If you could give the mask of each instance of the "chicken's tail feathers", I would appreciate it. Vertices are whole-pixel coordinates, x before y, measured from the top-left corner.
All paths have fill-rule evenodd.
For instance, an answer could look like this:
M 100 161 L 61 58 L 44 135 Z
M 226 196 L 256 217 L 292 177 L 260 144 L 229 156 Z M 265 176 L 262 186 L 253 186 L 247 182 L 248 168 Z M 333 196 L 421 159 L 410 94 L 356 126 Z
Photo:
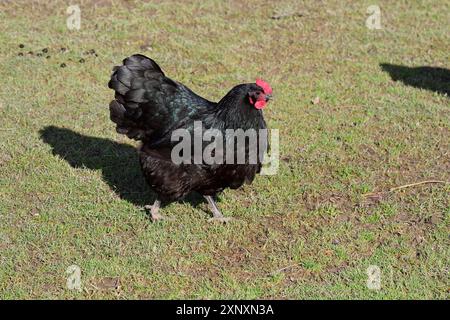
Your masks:
M 170 79 L 166 78 L 163 72 L 156 62 L 145 56 L 137 54 L 124 59 L 122 65 L 114 67 L 108 87 L 115 91 L 115 100 L 111 101 L 109 107 L 111 120 L 117 125 L 116 129 L 118 133 L 125 134 L 130 138 L 140 140 L 144 138 L 146 134 L 150 134 L 153 130 L 146 119 L 149 115 L 149 109 L 157 109 L 157 102 L 155 99 L 161 90 L 161 84 L 168 82 L 174 86 L 177 86 Z
M 128 109 L 121 103 L 117 100 L 112 100 L 109 105 L 110 114 L 110 118 L 116 125 L 116 130 L 118 133 L 127 135 L 130 139 L 140 140 L 145 137 L 146 130 L 140 126 L 139 122 L 132 119 L 133 118 Z
M 111 119 L 116 125 L 116 131 L 136 140 L 159 141 L 168 137 L 168 133 L 191 118 L 195 118 L 197 114 L 213 108 L 217 105 L 197 95 L 185 86 L 166 77 L 160 67 L 151 59 L 145 56 L 137 54 L 124 59 L 122 65 L 114 67 L 108 86 L 115 91 L 115 99 L 109 105 Z

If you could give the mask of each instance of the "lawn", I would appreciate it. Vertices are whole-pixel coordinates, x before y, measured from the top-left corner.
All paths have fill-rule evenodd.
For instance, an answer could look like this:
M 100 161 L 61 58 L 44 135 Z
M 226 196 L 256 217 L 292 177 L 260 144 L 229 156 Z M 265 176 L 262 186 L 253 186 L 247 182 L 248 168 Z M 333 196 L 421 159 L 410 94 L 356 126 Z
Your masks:
M 245 298 L 252 299 L 445 299 L 449 297 L 450 153 L 450 5 L 444 1 L 376 1 L 381 11 L 381 30 L 366 27 L 367 9 L 374 1 L 148 1 L 89 0 L 53 1 L 0 1 L 0 298 L 79 299 Z M 217 101 L 235 85 L 261 77 L 273 86 L 275 99 L 264 111 L 269 128 L 280 129 L 280 168 L 275 176 L 258 176 L 254 183 L 237 190 L 227 190 L 220 196 L 218 206 L 234 221 L 224 225 L 207 223 L 210 214 L 206 203 L 194 196 L 161 209 L 173 220 L 153 224 L 141 208 L 154 200 L 154 195 L 142 179 L 133 141 L 116 133 L 107 107 L 114 94 L 107 86 L 112 67 L 133 53 L 142 53 L 155 59 L 167 74 L 208 99 Z M 67 28 L 68 5 L 78 4 L 82 14 L 80 30 Z M 75 268 L 81 272 L 81 290 L 67 288 L 67 279 L 74 276 Z M 380 272 L 380 288 L 368 285 L 368 268 Z M 431 180 L 437 182 L 390 189 Z

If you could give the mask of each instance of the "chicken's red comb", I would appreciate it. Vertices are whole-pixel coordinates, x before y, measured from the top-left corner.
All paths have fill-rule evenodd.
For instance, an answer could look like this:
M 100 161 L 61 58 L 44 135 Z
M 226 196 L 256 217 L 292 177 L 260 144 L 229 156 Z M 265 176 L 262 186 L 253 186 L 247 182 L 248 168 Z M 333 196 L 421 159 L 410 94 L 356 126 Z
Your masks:
M 263 88 L 265 94 L 272 94 L 272 89 L 269 84 L 261 79 L 257 79 L 256 81 L 256 85 L 257 85 L 262 88 Z

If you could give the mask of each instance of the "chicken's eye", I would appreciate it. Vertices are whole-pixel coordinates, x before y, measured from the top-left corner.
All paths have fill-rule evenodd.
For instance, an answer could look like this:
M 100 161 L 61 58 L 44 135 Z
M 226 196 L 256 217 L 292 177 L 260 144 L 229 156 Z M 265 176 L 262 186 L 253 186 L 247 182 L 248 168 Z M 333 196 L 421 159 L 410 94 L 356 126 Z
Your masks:
M 249 101 L 253 106 L 260 98 L 262 93 L 260 90 L 254 90 L 256 91 L 251 91 L 248 93 Z

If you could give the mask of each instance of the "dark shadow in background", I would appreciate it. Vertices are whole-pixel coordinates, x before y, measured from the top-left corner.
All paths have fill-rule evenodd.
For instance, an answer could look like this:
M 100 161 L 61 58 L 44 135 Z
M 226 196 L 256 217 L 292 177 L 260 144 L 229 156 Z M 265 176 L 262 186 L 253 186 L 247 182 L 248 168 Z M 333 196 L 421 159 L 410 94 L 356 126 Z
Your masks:
M 412 67 L 382 63 L 380 65 L 384 72 L 388 72 L 394 81 L 400 81 L 407 85 L 417 88 L 422 88 L 442 94 L 446 94 L 450 98 L 450 70 L 443 68 L 423 66 L 419 67 Z
M 73 168 L 85 168 L 102 171 L 103 178 L 116 193 L 123 199 L 138 206 L 143 206 L 147 204 L 153 204 L 156 198 L 156 194 L 149 188 L 143 176 L 141 171 L 136 148 L 130 145 L 120 143 L 107 139 L 82 135 L 69 129 L 52 126 L 48 126 L 40 130 L 41 137 L 43 141 L 51 146 L 54 155 L 58 155 L 69 163 Z M 204 200 L 200 195 L 192 194 L 181 202 L 188 202 L 195 207 Z

